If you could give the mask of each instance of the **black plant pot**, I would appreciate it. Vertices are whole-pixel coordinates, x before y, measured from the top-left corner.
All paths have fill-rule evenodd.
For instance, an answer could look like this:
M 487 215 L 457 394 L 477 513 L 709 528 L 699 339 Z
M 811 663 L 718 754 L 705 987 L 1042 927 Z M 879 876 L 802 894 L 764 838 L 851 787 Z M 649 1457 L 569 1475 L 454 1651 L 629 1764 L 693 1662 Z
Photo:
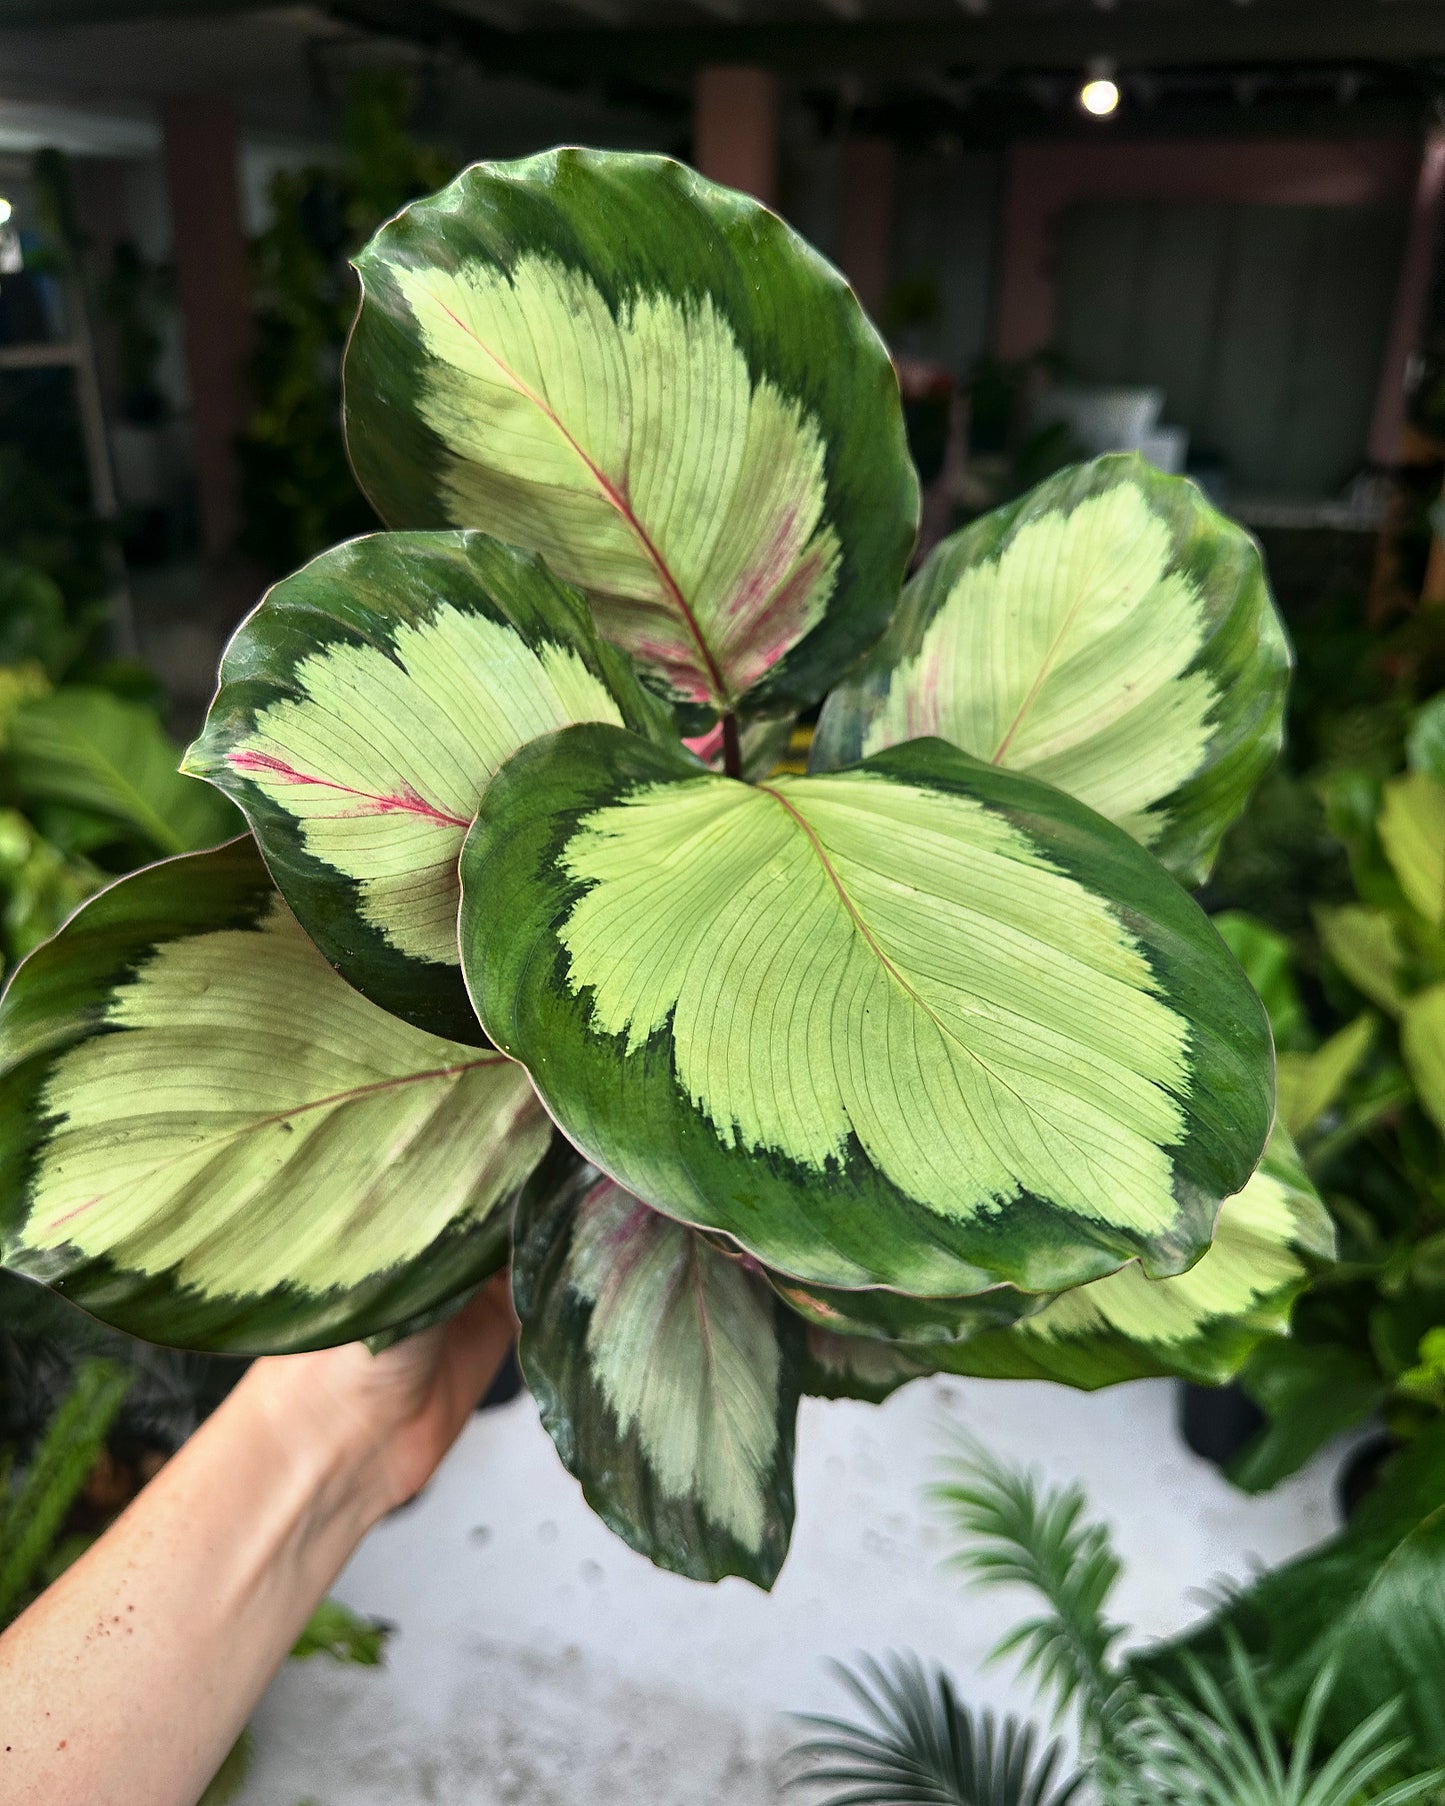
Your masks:
M 523 1386 L 523 1378 L 517 1358 L 516 1350 L 514 1345 L 508 1351 L 490 1387 L 475 1409 L 479 1411 L 495 1408 L 508 1403 L 519 1394 Z
M 1380 1430 L 1363 1441 L 1355 1448 L 1337 1476 L 1335 1488 L 1336 1505 L 1341 1519 L 1347 1523 L 1351 1520 L 1362 1503 L 1377 1486 L 1383 1464 L 1400 1448 L 1400 1443 L 1386 1431 Z
M 1210 1388 L 1185 1382 L 1179 1392 L 1179 1421 L 1182 1438 L 1193 1453 L 1223 1469 L 1247 1446 L 1266 1424 L 1264 1415 L 1238 1384 Z

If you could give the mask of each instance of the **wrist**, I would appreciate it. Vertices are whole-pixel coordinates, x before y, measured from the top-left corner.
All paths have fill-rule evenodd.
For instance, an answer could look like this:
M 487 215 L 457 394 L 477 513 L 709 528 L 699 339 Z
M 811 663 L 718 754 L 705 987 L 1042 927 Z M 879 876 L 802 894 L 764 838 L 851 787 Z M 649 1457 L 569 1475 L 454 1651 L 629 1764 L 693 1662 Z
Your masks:
M 323 1383 L 312 1358 L 303 1356 L 257 1360 L 237 1390 L 238 1403 L 255 1412 L 304 1505 L 305 1530 L 311 1537 L 346 1546 L 346 1554 L 392 1508 L 380 1455 L 381 1440 L 366 1415 Z

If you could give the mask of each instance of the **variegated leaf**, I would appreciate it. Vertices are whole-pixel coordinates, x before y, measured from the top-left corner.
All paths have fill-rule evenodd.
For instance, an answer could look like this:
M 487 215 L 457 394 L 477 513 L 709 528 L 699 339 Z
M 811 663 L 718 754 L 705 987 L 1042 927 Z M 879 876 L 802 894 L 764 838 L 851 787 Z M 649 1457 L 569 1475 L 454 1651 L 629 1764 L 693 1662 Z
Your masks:
M 910 1381 L 935 1371 L 924 1348 L 917 1357 L 906 1348 L 868 1336 L 836 1333 L 810 1324 L 806 1332 L 801 1388 L 805 1394 L 832 1399 L 849 1398 L 878 1404 Z
M 149 867 L 102 892 L 18 969 L 0 1003 L 0 1263 L 46 1282 L 102 1320 L 149 1339 L 187 1347 L 259 1354 L 344 1341 L 419 1315 L 495 1269 L 506 1257 L 510 1199 L 546 1149 L 551 1130 L 522 1069 L 496 1053 L 441 1040 L 389 1016 L 337 978 L 277 895 L 251 841 Z
M 619 1536 L 658 1565 L 703 1581 L 738 1574 L 768 1589 L 786 1556 L 793 1519 L 793 1457 L 801 1331 L 751 1266 L 653 1210 L 609 1179 L 565 1156 L 545 1163 L 519 1203 L 513 1275 L 523 1371 L 565 1465 L 579 1478 L 589 1503 Z
M 844 1338 L 869 1337 L 918 1347 L 964 1341 L 986 1330 L 1006 1328 L 1043 1307 L 1049 1295 L 1023 1292 L 1012 1286 L 995 1285 L 970 1295 L 951 1297 L 920 1297 L 882 1288 L 836 1289 L 803 1285 L 779 1275 L 770 1276 L 779 1296 L 812 1326 Z
M 665 158 L 563 149 L 515 163 L 479 164 L 384 227 L 357 260 L 364 297 L 344 368 L 347 441 L 360 482 L 389 525 L 478 527 L 542 554 L 555 572 L 587 593 L 605 633 L 632 653 L 672 697 L 717 714 L 737 708 L 776 713 L 814 701 L 885 625 L 916 533 L 919 491 L 904 439 L 898 384 L 886 351 L 844 280 L 769 210 Z
M 977 757 L 1054 783 L 1127 830 L 1187 883 L 1203 881 L 1224 832 L 1279 749 L 1291 654 L 1253 540 L 1212 508 L 1190 482 L 1160 474 L 1133 455 L 1112 455 L 1064 472 L 941 544 L 909 585 L 886 636 L 826 703 L 813 746 L 812 770 L 830 770 L 920 735 L 938 735 Z
M 1053 1379 L 1085 1390 L 1145 1376 L 1178 1375 L 1211 1385 L 1230 1379 L 1263 1337 L 1287 1334 L 1292 1304 L 1319 1265 L 1334 1258 L 1334 1228 L 1286 1133 L 1276 1128 L 1259 1168 L 1240 1192 L 1223 1204 L 1213 1244 L 1192 1269 L 1176 1277 L 1150 1281 L 1137 1265 L 1062 1295 L 1010 1330 L 987 1333 L 952 1347 L 898 1348 L 939 1370 L 985 1377 Z
M 1444 1135 L 1445 1131 L 1445 983 L 1439 983 L 1411 997 L 1404 1006 L 1401 1022 L 1401 1044 L 1406 1063 L 1422 1106 Z
M 460 978 L 456 940 L 457 860 L 483 788 L 499 765 L 527 739 L 571 722 L 598 719 L 673 739 L 666 707 L 643 691 L 623 656 L 599 639 L 580 600 L 535 560 L 480 533 L 372 534 L 330 550 L 272 589 L 231 640 L 204 733 L 187 754 L 185 769 L 209 779 L 242 805 L 286 901 L 336 969 L 370 999 L 415 1025 L 462 1040 L 481 1038 Z
M 1047 1292 L 1102 1275 L 1138 1256 L 1152 1275 L 1181 1271 L 1207 1246 L 1219 1202 L 1243 1184 L 1265 1143 L 1274 1103 L 1268 1023 L 1258 999 L 1200 910 L 1130 838 L 1054 788 L 974 760 L 939 741 L 913 742 L 839 774 L 749 786 L 703 772 L 688 756 L 609 727 L 575 727 L 531 743 L 492 780 L 463 855 L 462 958 L 474 1004 L 495 1043 L 525 1063 L 567 1137 L 621 1183 L 677 1219 L 726 1233 L 776 1272 L 814 1285 L 888 1287 L 946 1299 L 1004 1282 Z
M 1378 828 L 1380 840 L 1408 901 L 1424 920 L 1437 928 L 1445 927 L 1445 783 L 1438 782 L 1424 771 L 1416 769 L 1384 785 Z

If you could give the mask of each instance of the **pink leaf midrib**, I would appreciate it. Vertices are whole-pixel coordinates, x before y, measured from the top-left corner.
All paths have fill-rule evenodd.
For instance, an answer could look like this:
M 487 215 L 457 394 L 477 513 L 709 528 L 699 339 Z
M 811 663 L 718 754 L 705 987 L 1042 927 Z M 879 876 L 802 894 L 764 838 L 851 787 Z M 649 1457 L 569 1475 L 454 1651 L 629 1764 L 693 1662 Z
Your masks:
M 699 624 L 673 573 L 622 489 L 612 481 L 578 441 L 551 406 L 481 338 L 474 328 L 438 299 L 440 310 L 489 358 L 517 392 L 531 402 L 552 425 L 581 462 L 605 498 L 633 534 L 682 617 L 702 659 L 715 702 L 725 709 L 733 707 L 729 690 Z
M 227 755 L 227 764 L 234 770 L 253 778 L 258 774 L 266 774 L 286 783 L 331 790 L 370 805 L 377 814 L 401 813 L 416 815 L 437 823 L 465 831 L 471 827 L 470 820 L 450 813 L 429 802 L 407 784 L 395 792 L 373 792 L 362 790 L 316 774 L 304 772 L 283 759 L 253 749 L 244 749 Z

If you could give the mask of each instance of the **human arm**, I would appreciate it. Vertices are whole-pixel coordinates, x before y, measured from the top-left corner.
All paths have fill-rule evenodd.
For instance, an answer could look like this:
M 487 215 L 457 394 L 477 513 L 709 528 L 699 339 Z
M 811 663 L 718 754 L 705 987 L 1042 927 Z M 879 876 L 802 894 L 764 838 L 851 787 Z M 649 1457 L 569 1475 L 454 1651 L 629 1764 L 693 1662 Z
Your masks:
M 194 1806 L 317 1604 L 368 1529 L 425 1484 L 497 1370 L 514 1330 L 503 1281 L 491 1284 L 451 1321 L 373 1357 L 360 1345 L 256 1362 L 229 1397 L 94 1546 L 0 1637 L 0 1797 L 10 1806 Z

